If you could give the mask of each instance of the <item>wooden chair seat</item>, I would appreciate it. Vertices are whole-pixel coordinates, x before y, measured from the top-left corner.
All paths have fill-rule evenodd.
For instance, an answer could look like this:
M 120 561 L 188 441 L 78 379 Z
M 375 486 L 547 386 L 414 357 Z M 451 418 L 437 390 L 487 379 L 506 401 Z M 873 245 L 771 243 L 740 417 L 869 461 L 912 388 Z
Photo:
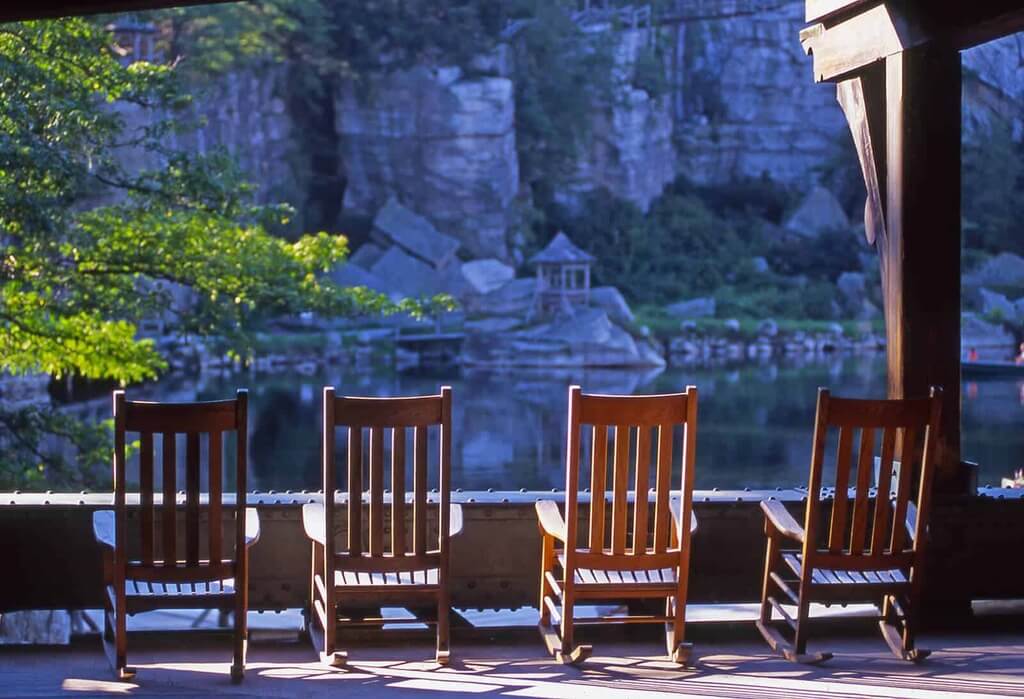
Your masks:
M 410 588 L 436 587 L 439 583 L 439 568 L 404 572 L 360 572 L 335 570 L 335 587 L 354 587 L 359 588 L 368 587 Z
M 811 582 L 815 585 L 874 585 L 890 587 L 897 585 L 905 585 L 909 582 L 904 572 L 899 569 L 877 570 L 847 570 L 812 567 L 811 574 Z M 802 576 L 802 552 L 783 553 L 783 560 L 798 578 Z
M 677 582 L 676 570 L 670 568 L 633 570 L 576 568 L 574 579 L 576 584 L 584 586 L 612 586 L 633 585 L 647 588 L 653 585 L 664 585 L 674 588 Z M 565 566 L 565 555 L 563 551 L 557 555 L 560 566 Z
M 154 582 L 129 579 L 125 579 L 126 593 L 129 598 L 136 597 L 157 597 L 226 596 L 232 596 L 235 591 L 235 580 L 231 578 L 209 581 L 172 583 L 168 582 Z

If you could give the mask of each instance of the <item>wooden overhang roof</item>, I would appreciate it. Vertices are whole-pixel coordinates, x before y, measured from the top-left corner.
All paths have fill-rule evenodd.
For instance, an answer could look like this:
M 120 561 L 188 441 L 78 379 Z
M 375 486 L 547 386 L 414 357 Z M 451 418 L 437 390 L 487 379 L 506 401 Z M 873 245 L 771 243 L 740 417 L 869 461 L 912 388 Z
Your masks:
M 965 49 L 1024 29 L 1024 0 L 806 0 L 806 21 L 811 25 L 801 33 L 801 41 L 806 51 L 813 56 L 815 79 L 819 81 L 838 81 L 873 62 L 925 43 L 937 42 L 958 49 Z
M 229 0 L 34 0 L 30 2 L 23 0 L 8 0 L 0 3 L 0 22 L 18 21 L 31 19 L 60 17 L 64 16 L 130 12 L 160 9 L 169 7 L 221 3 Z

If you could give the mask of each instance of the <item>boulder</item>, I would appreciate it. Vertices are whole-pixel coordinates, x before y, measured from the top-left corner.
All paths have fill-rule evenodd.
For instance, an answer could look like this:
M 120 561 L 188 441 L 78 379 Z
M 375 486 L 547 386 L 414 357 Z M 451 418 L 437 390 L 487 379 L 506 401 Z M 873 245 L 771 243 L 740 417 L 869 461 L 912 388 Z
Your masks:
M 1004 252 L 989 259 L 976 269 L 965 275 L 963 281 L 965 286 L 1010 287 L 1019 287 L 1024 288 L 1024 258 L 1012 253 Z
M 467 333 L 495 333 L 506 332 L 516 328 L 521 325 L 523 321 L 518 318 L 506 316 L 497 316 L 467 321 L 464 324 L 464 328 Z
M 1017 317 L 1020 319 L 1024 320 L 1024 296 L 1014 301 L 1013 303 Z
M 986 321 L 972 313 L 963 313 L 961 320 L 961 349 L 965 353 L 971 348 L 984 348 L 988 347 L 1005 348 L 1013 348 L 1015 343 L 1013 336 L 1004 328 L 1000 325 Z
M 692 299 L 679 301 L 666 307 L 666 311 L 673 317 L 688 319 L 697 318 L 713 317 L 715 315 L 716 307 L 715 299 L 710 297 L 700 297 Z
M 393 244 L 401 247 L 403 250 L 435 268 L 441 268 L 447 265 L 454 257 L 459 245 L 458 240 L 442 234 L 426 219 L 400 204 L 395 198 L 390 197 L 374 218 L 372 234 L 375 240 L 385 246 Z
M 847 215 L 834 195 L 827 189 L 819 185 L 813 188 L 805 197 L 797 209 L 786 222 L 785 228 L 798 234 L 809 237 L 814 237 L 825 231 L 849 228 L 850 223 Z
M 496 290 L 472 301 L 470 309 L 493 315 L 517 316 L 524 319 L 533 306 L 536 289 L 536 278 L 532 277 L 514 279 Z
M 466 262 L 461 265 L 461 274 L 467 283 L 470 290 L 479 294 L 487 294 L 498 289 L 513 279 L 515 275 L 514 269 L 496 259 L 490 258 Z
M 369 270 L 385 252 L 383 248 L 371 242 L 361 246 L 348 258 L 348 263 L 357 265 L 365 270 Z
M 634 323 L 634 315 L 621 293 L 616 287 L 609 286 L 591 288 L 590 297 L 591 305 L 604 310 L 612 321 L 621 325 Z
M 1005 322 L 1016 322 L 1018 318 L 1017 310 L 1014 304 L 1004 295 L 982 287 L 979 291 L 981 299 L 981 312 L 985 317 Z
M 443 289 L 441 275 L 435 268 L 418 258 L 406 253 L 403 249 L 396 245 L 388 249 L 369 271 L 383 282 L 385 291 L 405 296 L 420 296 L 436 294 Z
M 366 287 L 375 291 L 384 292 L 389 291 L 386 282 L 375 274 L 358 265 L 349 261 L 336 266 L 330 273 L 331 280 L 342 287 Z

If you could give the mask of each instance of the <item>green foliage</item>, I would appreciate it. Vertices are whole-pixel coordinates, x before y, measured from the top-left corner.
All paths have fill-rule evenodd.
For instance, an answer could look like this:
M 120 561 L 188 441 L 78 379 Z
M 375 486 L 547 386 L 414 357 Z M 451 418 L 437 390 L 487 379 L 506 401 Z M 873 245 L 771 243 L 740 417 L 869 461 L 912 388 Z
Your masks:
M 585 197 L 580 208 L 583 213 L 576 216 L 563 211 L 553 217 L 553 223 L 596 257 L 595 283 L 616 285 L 631 299 L 655 303 L 667 303 L 683 297 L 710 292 L 727 282 L 735 260 L 743 255 L 741 240 L 731 225 L 711 212 L 700 198 L 691 193 L 670 191 L 654 202 L 646 216 L 632 203 L 619 200 L 606 191 L 598 191 Z
M 17 374 L 36 372 L 129 382 L 154 377 L 167 366 L 152 342 L 138 337 L 135 329 L 142 320 L 172 312 L 184 332 L 221 335 L 241 357 L 251 354 L 253 328 L 267 316 L 311 311 L 327 315 L 424 310 L 412 300 L 396 305 L 367 289 L 342 289 L 322 273 L 345 257 L 346 238 L 320 233 L 289 242 L 268 235 L 265 226 L 288 218 L 287 207 L 260 207 L 249 204 L 249 189 L 224 154 L 192 155 L 169 150 L 167 136 L 175 127 L 170 111 L 188 100 L 174 68 L 137 62 L 124 66 L 112 51 L 110 36 L 92 22 L 74 19 L 0 26 L 0 173 L 0 291 L 0 370 Z M 20 482 L 41 462 L 49 474 L 58 462 L 38 455 L 39 434 L 49 425 L 79 448 L 80 474 L 89 473 L 98 453 L 88 438 L 73 439 L 63 418 L 38 412 L 20 417 L 5 416 L 0 441 L 15 448 L 0 450 L 0 481 Z M 128 129 L 115 103 L 128 103 L 145 115 L 142 128 Z M 196 303 L 173 305 L 171 290 L 190 289 Z
M 776 272 L 788 276 L 799 276 L 814 280 L 834 282 L 842 272 L 858 268 L 858 255 L 869 250 L 863 237 L 847 230 L 822 231 L 816 237 L 805 237 L 789 235 L 777 235 L 769 245 L 767 257 L 770 265 Z
M 963 208 L 965 243 L 968 247 L 995 253 L 1006 251 L 1024 254 L 1024 242 L 1019 234 L 1019 225 L 1024 215 L 1024 145 L 1015 141 L 1009 124 L 997 119 L 979 126 L 978 131 L 963 144 L 962 204 Z
M 612 91 L 611 69 L 613 59 L 607 37 L 583 32 L 560 5 L 546 0 L 521 0 L 516 12 L 528 21 L 515 40 L 516 137 L 521 179 L 531 186 L 536 200 L 545 208 L 553 201 L 553 189 L 575 173 L 579 145 L 589 137 L 596 105 L 609 102 Z
M 182 58 L 184 67 L 196 76 L 210 76 L 267 62 L 292 61 L 309 69 L 311 79 L 329 75 L 337 79 L 361 81 L 371 69 L 406 67 L 419 60 L 441 58 L 446 64 L 467 65 L 472 57 L 491 46 L 503 23 L 503 6 L 497 3 L 478 3 L 471 0 L 404 0 L 371 0 L 359 3 L 294 0 L 257 0 L 250 2 L 166 10 L 155 14 L 162 27 L 163 47 L 169 58 Z
M 658 98 L 665 94 L 670 86 L 666 75 L 663 52 L 660 45 L 642 47 L 638 53 L 633 68 L 633 75 L 632 84 L 635 88 L 643 90 L 652 98 Z

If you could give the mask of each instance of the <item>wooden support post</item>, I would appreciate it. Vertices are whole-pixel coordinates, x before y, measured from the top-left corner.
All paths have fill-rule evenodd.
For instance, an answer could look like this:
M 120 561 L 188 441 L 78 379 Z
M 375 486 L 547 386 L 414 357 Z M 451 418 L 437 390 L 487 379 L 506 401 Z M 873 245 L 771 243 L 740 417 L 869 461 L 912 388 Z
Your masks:
M 885 306 L 889 396 L 895 398 L 927 396 L 930 384 L 943 386 L 945 397 L 935 490 L 945 493 L 964 493 L 960 465 L 960 225 L 961 67 L 959 51 L 934 42 L 886 57 L 886 156 L 885 237 L 876 241 L 880 257 Z

